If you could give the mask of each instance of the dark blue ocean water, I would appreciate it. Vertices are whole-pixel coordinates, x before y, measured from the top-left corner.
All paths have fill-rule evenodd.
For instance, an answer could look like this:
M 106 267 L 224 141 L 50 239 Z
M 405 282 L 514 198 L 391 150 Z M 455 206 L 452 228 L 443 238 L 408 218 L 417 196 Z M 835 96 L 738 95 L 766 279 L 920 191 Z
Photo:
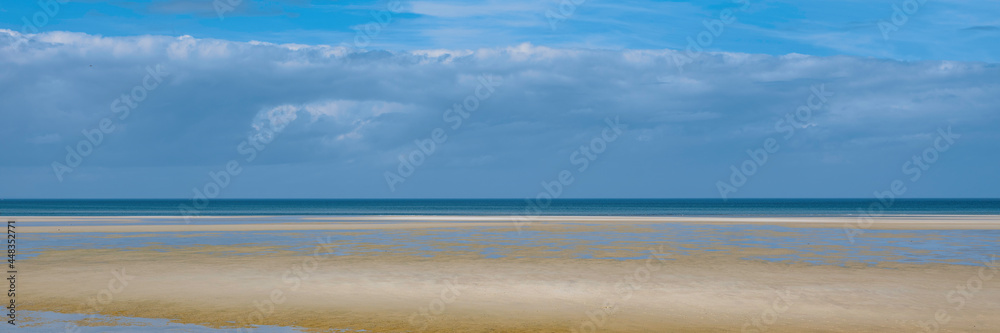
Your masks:
M 216 199 L 208 202 L 207 206 L 198 210 L 198 215 L 509 215 L 610 215 L 633 216 L 788 216 L 859 215 L 859 209 L 868 209 L 877 199 L 733 199 L 726 201 L 715 199 L 563 199 L 555 200 L 545 207 L 537 206 L 522 199 L 257 199 Z M 84 200 L 70 199 L 60 200 L 9 199 L 0 201 L 0 216 L 182 216 L 180 205 L 194 206 L 190 200 L 147 199 L 137 200 L 102 199 Z M 977 215 L 1000 214 L 1000 199 L 895 199 L 882 214 L 917 214 L 934 215 L 973 214 Z

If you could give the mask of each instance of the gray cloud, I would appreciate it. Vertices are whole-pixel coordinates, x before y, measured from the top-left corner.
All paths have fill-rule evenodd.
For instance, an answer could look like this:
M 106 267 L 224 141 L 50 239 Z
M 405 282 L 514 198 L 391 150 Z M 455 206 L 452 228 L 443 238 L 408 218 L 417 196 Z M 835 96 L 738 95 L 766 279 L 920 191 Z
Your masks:
M 997 162 L 995 157 L 977 156 L 996 148 L 1000 86 L 996 64 L 943 61 L 906 62 L 854 57 L 777 56 L 733 53 L 706 53 L 679 73 L 673 61 L 677 50 L 594 50 L 546 48 L 528 44 L 475 50 L 373 51 L 322 45 L 290 45 L 160 36 L 110 37 L 61 32 L 27 35 L 0 30 L 0 127 L 0 153 L 5 177 L 50 174 L 50 162 L 64 159 L 65 147 L 83 138 L 81 130 L 94 128 L 102 118 L 112 116 L 111 102 L 143 81 L 147 66 L 164 65 L 170 75 L 102 144 L 73 177 L 116 178 L 111 170 L 150 168 L 169 175 L 183 169 L 212 167 L 239 156 L 235 147 L 275 108 L 294 110 L 295 119 L 253 164 L 262 168 L 286 168 L 297 172 L 270 171 L 271 177 L 304 177 L 320 174 L 317 168 L 338 171 L 322 175 L 367 188 L 367 197 L 384 194 L 381 172 L 395 167 L 396 155 L 415 149 L 413 140 L 426 138 L 433 128 L 449 126 L 441 114 L 474 92 L 481 74 L 503 77 L 503 85 L 457 130 L 449 133 L 449 142 L 421 169 L 423 180 L 412 181 L 413 195 L 448 196 L 489 191 L 464 189 L 461 183 L 487 174 L 500 195 L 531 194 L 536 183 L 565 166 L 569 152 L 599 133 L 605 117 L 618 115 L 630 130 L 610 155 L 604 174 L 594 171 L 598 183 L 621 181 L 626 188 L 642 185 L 642 191 L 622 192 L 657 196 L 648 184 L 689 196 L 714 196 L 713 183 L 766 137 L 778 135 L 773 124 L 807 100 L 811 87 L 822 86 L 836 94 L 827 107 L 813 115 L 810 125 L 783 147 L 782 155 L 807 169 L 776 163 L 773 170 L 798 170 L 789 177 L 808 177 L 811 171 L 859 176 L 879 164 L 892 169 L 928 143 L 920 138 L 942 126 L 960 127 L 970 149 L 965 158 L 985 163 Z M 870 187 L 840 180 L 855 187 L 833 182 L 829 193 L 859 193 L 864 196 Z
M 971 31 L 996 31 L 1000 30 L 1000 27 L 996 26 L 988 25 L 984 25 L 980 26 L 974 26 L 962 29 L 962 30 Z

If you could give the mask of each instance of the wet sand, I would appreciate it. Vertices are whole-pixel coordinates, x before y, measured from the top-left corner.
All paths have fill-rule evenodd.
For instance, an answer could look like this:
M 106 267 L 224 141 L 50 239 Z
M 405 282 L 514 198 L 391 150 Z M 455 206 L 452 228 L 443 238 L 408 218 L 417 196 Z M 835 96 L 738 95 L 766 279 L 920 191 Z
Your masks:
M 738 251 L 700 251 L 685 256 L 672 253 L 676 243 L 644 244 L 621 242 L 605 245 L 610 250 L 649 253 L 646 259 L 575 259 L 576 248 L 518 247 L 518 257 L 487 258 L 477 251 L 452 251 L 427 254 L 401 253 L 394 244 L 366 244 L 369 252 L 346 255 L 329 254 L 344 244 L 318 236 L 297 248 L 260 244 L 220 245 L 207 244 L 178 247 L 158 247 L 139 244 L 126 250 L 105 248 L 46 249 L 20 262 L 21 309 L 165 319 L 220 328 L 247 328 L 254 324 L 299 327 L 324 331 L 349 328 L 380 332 L 592 332 L 800 332 L 921 331 L 919 324 L 936 325 L 944 332 L 994 332 L 1000 329 L 1000 266 L 976 265 L 886 263 L 877 265 L 823 265 L 746 260 Z M 452 223 L 457 219 L 420 217 L 421 222 L 402 222 L 395 218 L 343 219 L 314 219 L 305 225 L 268 223 L 252 224 L 165 224 L 171 228 L 215 227 L 214 231 L 238 232 L 280 227 L 290 231 L 403 229 L 414 234 L 437 228 L 472 228 L 472 223 L 515 230 L 510 220 Z M 592 217 L 587 219 L 551 218 L 521 227 L 529 229 L 601 232 L 602 228 L 636 228 L 677 219 Z M 892 217 L 877 221 L 870 226 L 893 225 L 892 230 L 935 230 L 955 227 L 997 230 L 997 217 Z M 20 217 L 19 233 L 62 233 L 95 231 L 118 233 L 167 231 L 160 225 L 130 225 L 109 217 L 98 225 L 54 226 Z M 856 218 L 755 218 L 739 221 L 730 218 L 679 219 L 687 223 L 746 223 L 815 226 L 856 222 Z M 745 253 L 764 253 L 781 249 L 747 248 Z M 91 231 L 70 231 L 69 226 Z

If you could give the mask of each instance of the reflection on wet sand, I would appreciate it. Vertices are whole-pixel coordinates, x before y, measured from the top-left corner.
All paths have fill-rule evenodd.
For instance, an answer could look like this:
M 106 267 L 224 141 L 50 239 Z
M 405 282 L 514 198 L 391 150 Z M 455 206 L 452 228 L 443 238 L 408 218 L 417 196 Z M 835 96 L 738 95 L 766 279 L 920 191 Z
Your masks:
M 995 278 L 1000 230 L 949 229 L 946 219 L 929 231 L 925 220 L 915 229 L 871 230 L 853 244 L 844 239 L 843 229 L 793 226 L 782 223 L 685 223 L 625 220 L 613 222 L 588 220 L 538 223 L 519 232 L 510 224 L 451 223 L 385 228 L 398 222 L 350 223 L 350 230 L 304 230 L 287 222 L 285 230 L 261 230 L 248 227 L 242 231 L 220 232 L 142 230 L 94 233 L 25 233 L 26 257 L 22 262 L 24 310 L 71 313 L 92 312 L 113 316 L 172 319 L 174 323 L 230 328 L 270 325 L 320 330 L 361 329 L 378 332 L 449 331 L 789 331 L 919 330 L 919 325 L 939 326 L 942 331 L 989 331 L 1000 326 L 1000 278 Z M 117 273 L 129 276 L 118 292 L 100 296 Z M 944 310 L 948 323 L 939 323 L 934 316 Z M 978 287 L 951 293 L 957 284 Z

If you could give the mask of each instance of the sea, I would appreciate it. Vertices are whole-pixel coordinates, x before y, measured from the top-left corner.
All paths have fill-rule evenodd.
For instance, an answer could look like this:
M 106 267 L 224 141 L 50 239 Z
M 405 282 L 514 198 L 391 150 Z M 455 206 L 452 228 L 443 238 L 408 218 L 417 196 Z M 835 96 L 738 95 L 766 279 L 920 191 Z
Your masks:
M 1000 215 L 1000 199 L 765 199 L 580 199 L 562 199 L 550 200 L 542 199 L 520 199 L 217 199 L 195 202 L 190 199 L 0 199 L 0 216 L 182 216 L 184 210 L 196 210 L 199 216 L 327 215 L 338 216 L 395 215 L 528 215 L 589 216 L 825 216 L 888 215 Z

